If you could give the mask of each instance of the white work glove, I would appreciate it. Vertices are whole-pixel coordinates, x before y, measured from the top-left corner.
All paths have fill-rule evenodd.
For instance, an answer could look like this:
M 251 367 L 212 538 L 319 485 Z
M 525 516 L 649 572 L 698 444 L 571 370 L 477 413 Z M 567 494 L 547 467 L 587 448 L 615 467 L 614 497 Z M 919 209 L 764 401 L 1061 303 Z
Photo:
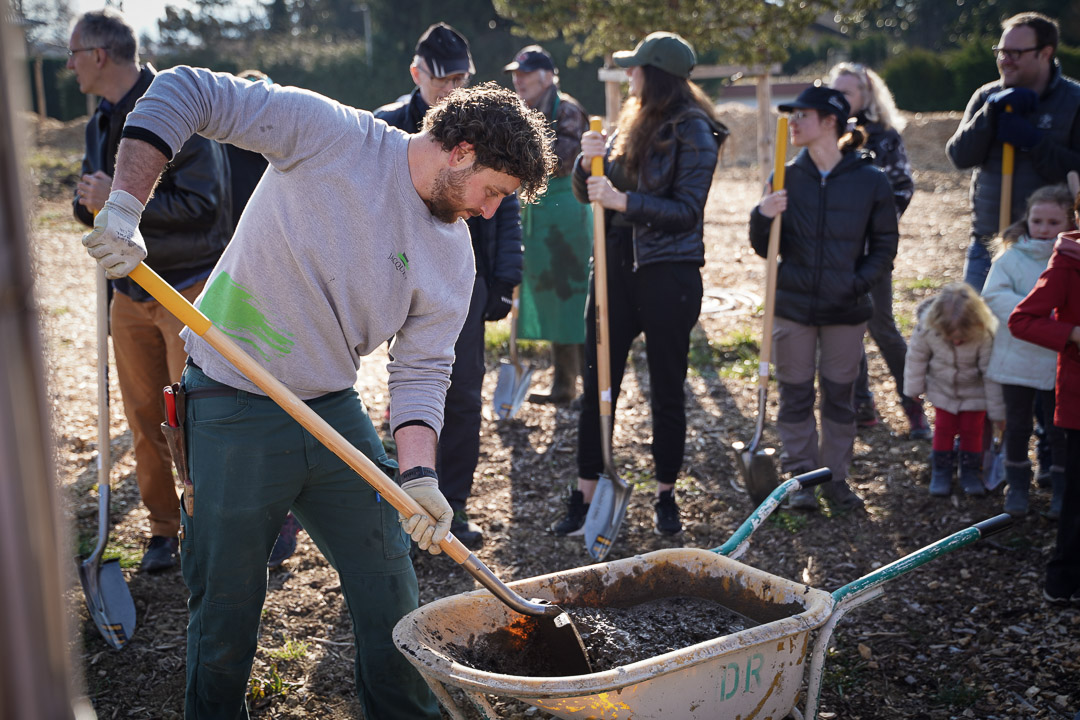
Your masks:
M 434 525 L 425 514 L 418 513 L 409 517 L 399 513 L 400 521 L 406 531 L 422 550 L 426 550 L 434 556 L 443 552 L 439 544 L 448 534 L 453 516 L 452 509 L 438 487 L 438 480 L 430 477 L 422 477 L 403 483 L 401 487 L 436 520 Z
M 144 206 L 132 195 L 122 190 L 113 190 L 101 211 L 96 216 L 93 230 L 83 237 L 82 241 L 88 252 L 104 269 L 107 277 L 114 280 L 126 276 L 146 258 L 147 252 L 138 226 Z

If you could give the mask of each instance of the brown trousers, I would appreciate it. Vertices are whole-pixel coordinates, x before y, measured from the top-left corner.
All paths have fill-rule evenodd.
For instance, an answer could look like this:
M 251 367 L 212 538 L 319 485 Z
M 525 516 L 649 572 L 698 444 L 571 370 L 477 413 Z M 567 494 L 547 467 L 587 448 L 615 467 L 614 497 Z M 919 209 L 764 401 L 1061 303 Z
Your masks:
M 125 415 L 132 433 L 136 464 L 136 478 L 143 503 L 149 511 L 150 533 L 155 536 L 176 537 L 180 527 L 180 505 L 169 452 L 160 424 L 164 419 L 163 387 L 180 380 L 186 358 L 183 341 L 178 336 L 184 325 L 157 301 L 136 302 L 118 291 L 114 296 L 110 312 L 113 346 Z M 203 288 L 205 280 L 180 292 L 185 298 L 194 301 Z

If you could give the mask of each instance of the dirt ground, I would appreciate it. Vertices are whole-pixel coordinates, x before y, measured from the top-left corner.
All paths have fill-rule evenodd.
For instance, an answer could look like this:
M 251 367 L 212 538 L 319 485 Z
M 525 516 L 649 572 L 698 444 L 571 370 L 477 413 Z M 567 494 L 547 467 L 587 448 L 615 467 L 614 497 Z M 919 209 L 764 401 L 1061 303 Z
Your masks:
M 1050 501 L 1047 490 L 1034 493 L 1034 514 L 1004 533 L 949 554 L 887 585 L 885 596 L 845 617 L 834 636 L 826 669 L 822 718 L 934 720 L 948 718 L 1071 718 L 1080 707 L 1080 610 L 1050 608 L 1040 598 L 1042 572 L 1054 540 L 1054 525 L 1038 516 Z M 751 253 L 746 238 L 747 217 L 759 193 L 758 169 L 741 164 L 741 144 L 718 171 L 707 210 L 706 302 L 695 341 L 688 387 L 688 445 L 678 493 L 685 530 L 679 539 L 662 539 L 653 533 L 648 383 L 643 344 L 636 345 L 619 404 L 614 444 L 619 473 L 636 485 L 625 524 L 610 556 L 612 560 L 666 547 L 717 548 L 753 509 L 746 496 L 735 490 L 731 443 L 751 437 L 756 411 L 756 356 L 744 354 L 759 334 L 763 262 Z M 1001 497 L 934 499 L 927 494 L 929 443 L 909 440 L 892 379 L 870 341 L 870 367 L 882 423 L 859 434 L 850 481 L 866 502 L 866 512 L 798 514 L 781 511 L 757 532 L 743 563 L 830 591 L 902 556 L 1000 512 Z M 59 477 L 66 499 L 72 556 L 88 550 L 96 531 L 96 412 L 93 271 L 70 213 L 71 178 L 60 171 L 81 156 L 82 125 L 44 127 L 33 163 L 39 195 L 34 204 L 35 250 Z M 148 527 L 135 482 L 131 440 L 112 373 L 113 530 L 109 551 L 120 559 L 139 614 L 134 638 L 122 652 L 108 648 L 88 618 L 72 565 L 73 654 L 82 663 L 88 695 L 101 718 L 181 718 L 183 705 L 186 592 L 179 570 L 151 577 L 136 572 Z M 553 538 L 545 528 L 560 515 L 575 469 L 576 415 L 571 409 L 525 404 L 515 420 L 498 423 L 486 417 L 470 515 L 486 532 L 479 558 L 506 581 L 589 564 L 581 538 Z M 250 696 L 253 718 L 361 718 L 353 687 L 351 632 L 337 577 L 303 532 L 297 554 L 271 573 Z M 914 306 L 937 286 L 960 277 L 967 230 L 967 174 L 949 170 L 941 150 L 958 117 L 917 116 L 905 134 L 916 171 L 917 193 L 905 217 L 894 277 L 897 321 L 909 334 Z M 416 560 L 422 603 L 475 588 L 472 578 L 447 558 L 423 555 Z M 380 418 L 387 401 L 382 358 L 367 361 L 357 383 L 374 416 Z M 503 718 L 548 717 L 518 702 L 492 699 Z M 527 357 L 537 368 L 533 382 L 540 389 L 551 381 L 545 351 Z M 487 373 L 484 404 L 489 405 L 496 373 Z M 733 127 L 747 119 L 734 108 L 728 114 Z M 500 353 L 489 354 L 489 369 L 494 370 Z M 775 422 L 775 391 L 768 421 Z

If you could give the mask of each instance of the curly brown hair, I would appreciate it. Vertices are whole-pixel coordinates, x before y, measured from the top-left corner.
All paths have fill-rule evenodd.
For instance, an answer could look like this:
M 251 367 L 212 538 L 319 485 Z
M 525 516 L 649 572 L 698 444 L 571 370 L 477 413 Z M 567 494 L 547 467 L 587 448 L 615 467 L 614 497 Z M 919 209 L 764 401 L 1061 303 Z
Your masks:
M 546 191 L 548 177 L 554 170 L 556 158 L 552 149 L 554 136 L 543 113 L 530 108 L 514 93 L 491 81 L 471 88 L 458 88 L 429 110 L 424 119 L 423 131 L 429 133 L 448 152 L 462 142 L 471 144 L 476 154 L 476 164 L 504 173 L 520 181 L 519 199 L 524 204 L 533 202 Z

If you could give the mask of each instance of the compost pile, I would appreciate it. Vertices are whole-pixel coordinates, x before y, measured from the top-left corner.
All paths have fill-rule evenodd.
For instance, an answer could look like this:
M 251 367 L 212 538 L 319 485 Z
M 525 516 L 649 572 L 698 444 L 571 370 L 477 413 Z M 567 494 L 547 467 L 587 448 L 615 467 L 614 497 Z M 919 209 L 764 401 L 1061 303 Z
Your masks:
M 575 624 L 582 638 L 593 672 L 602 672 L 746 629 L 756 623 L 712 600 L 695 597 L 679 596 L 653 600 L 626 608 L 603 608 L 569 607 L 564 608 Z M 449 642 L 447 649 L 453 659 L 475 669 L 517 676 L 542 677 L 563 675 L 560 658 L 549 657 L 537 643 L 522 642 L 504 629 L 480 637 L 467 646 Z
M 1032 516 L 1000 535 L 945 556 L 886 586 L 886 596 L 848 614 L 837 628 L 825 669 L 822 716 L 847 720 L 1068 719 L 1080 709 L 1080 609 L 1053 609 L 1041 601 L 1041 581 L 1056 527 L 1036 514 L 1048 506 L 1049 492 L 1034 490 Z M 685 530 L 678 539 L 654 536 L 648 375 L 642 343 L 633 347 L 616 413 L 614 452 L 619 474 L 634 486 L 626 521 L 609 557 L 615 559 L 670 547 L 716 548 L 751 512 L 751 506 L 729 483 L 738 473 L 729 446 L 753 434 L 757 401 L 757 360 L 754 347 L 761 330 L 760 303 L 750 300 L 707 309 L 694 336 L 687 390 L 688 422 L 686 460 L 677 490 Z M 929 443 L 910 440 L 895 388 L 875 345 L 867 343 L 872 385 L 883 420 L 858 434 L 850 482 L 867 504 L 866 513 L 779 513 L 755 534 L 743 562 L 782 577 L 830 591 L 928 543 L 1000 512 L 1001 497 L 936 499 L 927 495 Z M 73 556 L 87 547 L 96 530 L 94 280 L 70 206 L 85 124 L 77 121 L 50 135 L 32 158 L 41 190 L 60 189 L 34 204 L 36 266 L 59 481 L 65 496 Z M 187 593 L 178 571 L 148 577 L 135 571 L 148 527 L 134 478 L 131 441 L 112 372 L 113 531 L 109 552 L 119 555 L 137 610 L 137 630 L 124 651 L 109 650 L 88 618 L 73 570 L 69 595 L 75 656 L 81 661 L 87 694 L 100 718 L 182 718 Z M 506 582 L 589 564 L 581 537 L 553 538 L 546 528 L 564 513 L 566 488 L 576 478 L 576 414 L 572 409 L 525 403 L 515 421 L 485 419 L 469 517 L 485 530 L 486 543 L 476 554 Z M 338 578 L 303 531 L 296 555 L 271 574 L 248 700 L 253 718 L 343 720 L 363 717 L 353 689 L 352 633 Z M 911 121 L 905 136 L 915 173 L 916 195 L 903 219 L 894 279 L 895 311 L 903 333 L 910 336 L 915 306 L 944 282 L 960 279 L 968 231 L 967 173 L 946 171 L 936 155 L 960 118 L 925 115 Z M 710 296 L 760 298 L 764 284 L 763 262 L 748 249 L 747 219 L 762 190 L 757 168 L 719 167 L 706 211 L 704 284 Z M 476 588 L 473 578 L 446 557 L 422 555 L 416 561 L 421 604 Z M 387 404 L 385 357 L 365 359 L 357 387 L 377 419 Z M 535 366 L 533 389 L 545 390 L 551 379 L 547 352 L 522 345 L 524 359 Z M 489 404 L 509 325 L 489 323 L 505 340 L 489 352 L 484 404 Z M 505 720 L 536 720 L 547 715 L 513 701 L 492 701 Z M 730 138 L 725 158 L 740 158 L 739 145 L 756 141 L 744 135 Z M 770 427 L 775 427 L 776 405 L 769 403 Z M 778 448 L 776 436 L 767 433 L 765 443 Z

